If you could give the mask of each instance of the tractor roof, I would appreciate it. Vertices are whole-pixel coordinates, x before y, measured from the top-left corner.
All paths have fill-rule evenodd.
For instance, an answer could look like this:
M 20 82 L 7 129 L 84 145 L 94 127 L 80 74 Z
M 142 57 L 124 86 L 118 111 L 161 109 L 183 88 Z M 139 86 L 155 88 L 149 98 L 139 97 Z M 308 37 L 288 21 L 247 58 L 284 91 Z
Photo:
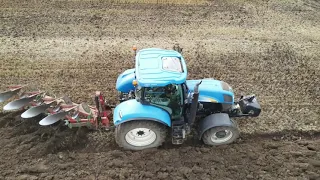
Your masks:
M 165 86 L 169 84 L 180 84 L 186 81 L 187 74 L 187 70 L 185 61 L 182 55 L 176 51 L 172 50 L 168 50 L 156 48 L 149 48 L 140 50 L 137 54 L 135 62 L 136 78 L 140 86 L 144 87 Z

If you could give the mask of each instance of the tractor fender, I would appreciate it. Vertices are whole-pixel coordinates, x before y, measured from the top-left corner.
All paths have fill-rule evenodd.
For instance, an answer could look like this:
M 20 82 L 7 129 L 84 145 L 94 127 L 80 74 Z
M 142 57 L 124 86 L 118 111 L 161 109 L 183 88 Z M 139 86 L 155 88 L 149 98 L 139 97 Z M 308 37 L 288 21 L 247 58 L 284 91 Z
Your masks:
M 116 126 L 122 123 L 135 120 L 149 120 L 158 122 L 170 127 L 171 127 L 171 121 L 169 113 L 163 109 L 155 106 L 142 104 L 135 99 L 131 99 L 123 102 L 118 105 L 117 106 L 114 110 L 113 115 L 113 121 L 115 126 Z
M 116 89 L 121 92 L 127 93 L 131 90 L 134 90 L 134 86 L 133 86 L 132 82 L 135 78 L 135 69 L 128 69 L 119 75 L 116 82 Z
M 201 140 L 203 134 L 208 130 L 214 127 L 223 126 L 227 126 L 234 127 L 236 126 L 230 119 L 228 114 L 224 113 L 215 113 L 217 114 L 212 114 L 208 116 L 201 120 L 200 119 L 198 131 L 199 135 L 199 139 Z

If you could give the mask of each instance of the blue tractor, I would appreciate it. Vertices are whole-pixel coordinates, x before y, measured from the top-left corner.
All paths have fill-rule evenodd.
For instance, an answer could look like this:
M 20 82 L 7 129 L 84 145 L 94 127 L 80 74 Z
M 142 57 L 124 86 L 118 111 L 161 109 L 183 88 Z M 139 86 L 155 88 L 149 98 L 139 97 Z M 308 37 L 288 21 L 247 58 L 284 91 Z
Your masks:
M 160 146 L 170 134 L 173 144 L 182 144 L 186 139 L 187 135 L 192 132 L 193 127 L 196 127 L 198 136 L 205 144 L 214 146 L 232 143 L 239 137 L 239 130 L 236 123 L 231 118 L 244 116 L 253 117 L 259 116 L 261 109 L 259 103 L 254 95 L 246 96 L 242 96 L 235 102 L 233 89 L 225 82 L 210 78 L 206 79 L 191 80 L 187 80 L 187 68 L 185 60 L 180 51 L 155 48 L 146 48 L 138 51 L 135 55 L 135 68 L 126 70 L 117 77 L 116 88 L 118 90 L 120 103 L 115 108 L 113 114 L 113 122 L 115 126 L 115 136 L 117 144 L 124 149 L 135 150 L 141 150 Z

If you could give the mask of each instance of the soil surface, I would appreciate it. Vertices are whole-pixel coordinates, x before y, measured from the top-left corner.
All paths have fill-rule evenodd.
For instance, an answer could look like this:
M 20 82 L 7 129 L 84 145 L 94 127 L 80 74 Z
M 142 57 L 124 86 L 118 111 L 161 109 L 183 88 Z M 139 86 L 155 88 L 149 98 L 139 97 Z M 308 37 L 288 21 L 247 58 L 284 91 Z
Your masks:
M 31 89 L 38 88 L 59 96 L 65 94 L 77 103 L 86 102 L 93 104 L 92 97 L 97 89 L 105 93 L 109 102 L 115 104 L 117 100 L 115 86 L 116 77 L 125 70 L 134 66 L 132 46 L 136 45 L 139 49 L 149 47 L 172 48 L 175 43 L 180 43 L 188 65 L 188 79 L 203 78 L 213 78 L 227 81 L 233 88 L 238 98 L 242 94 L 256 94 L 262 107 L 262 115 L 257 118 L 244 118 L 236 119 L 242 133 L 237 142 L 227 146 L 209 147 L 191 136 L 183 146 L 173 146 L 169 140 L 161 148 L 135 152 L 122 150 L 115 144 L 113 132 L 91 131 L 85 128 L 77 129 L 70 129 L 64 126 L 62 122 L 49 127 L 41 127 L 38 123 L 42 117 L 25 120 L 19 118 L 22 112 L 0 112 L 0 179 L 161 179 L 320 179 L 320 49 L 320 5 L 318 1 L 307 0 L 248 2 L 232 0 L 226 2 L 221 0 L 207 2 L 203 4 L 182 5 L 152 4 L 115 4 L 110 1 L 4 1 L 0 1 L 0 74 L 1 90 L 11 84 L 29 84 Z
M 112 132 L 93 132 L 86 129 L 74 129 L 70 130 L 60 124 L 53 127 L 38 128 L 37 123 L 41 116 L 27 121 L 19 119 L 19 113 L 3 114 L 0 120 L 1 126 L 0 132 L 1 138 L 1 155 L 0 166 L 1 170 L 0 179 L 320 179 L 320 133 L 308 133 L 286 132 L 265 135 L 257 134 L 253 135 L 243 134 L 234 144 L 216 147 L 210 147 L 191 137 L 183 146 L 172 146 L 169 141 L 159 148 L 140 151 L 124 151 L 116 146 Z

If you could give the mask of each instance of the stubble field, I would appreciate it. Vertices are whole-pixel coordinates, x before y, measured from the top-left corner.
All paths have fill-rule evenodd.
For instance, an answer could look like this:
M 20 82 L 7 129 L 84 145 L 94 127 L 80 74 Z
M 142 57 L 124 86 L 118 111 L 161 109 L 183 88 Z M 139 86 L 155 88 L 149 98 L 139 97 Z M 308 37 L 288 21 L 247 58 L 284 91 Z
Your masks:
M 136 45 L 139 49 L 150 47 L 171 48 L 176 42 L 182 46 L 189 72 L 188 79 L 209 77 L 226 81 L 233 87 L 238 97 L 242 94 L 256 94 L 262 107 L 262 115 L 258 118 L 237 120 L 243 135 L 235 144 L 216 148 L 208 147 L 191 138 L 183 147 L 173 146 L 169 142 L 159 149 L 136 152 L 123 151 L 115 145 L 112 132 L 92 132 L 85 129 L 73 130 L 58 126 L 52 127 L 39 127 L 37 118 L 27 122 L 18 118 L 19 113 L 2 112 L 0 116 L 0 179 L 154 179 L 320 179 L 320 142 L 319 137 L 320 123 L 319 119 L 320 109 L 320 5 L 317 1 L 307 0 L 249 2 L 238 0 L 226 1 L 190 1 L 186 4 L 150 4 L 123 3 L 117 4 L 105 1 L 0 1 L 0 90 L 11 84 L 27 84 L 58 95 L 66 94 L 75 102 L 86 102 L 93 104 L 92 98 L 96 90 L 104 91 L 110 103 L 116 103 L 115 80 L 123 70 L 134 67 L 131 46 Z

